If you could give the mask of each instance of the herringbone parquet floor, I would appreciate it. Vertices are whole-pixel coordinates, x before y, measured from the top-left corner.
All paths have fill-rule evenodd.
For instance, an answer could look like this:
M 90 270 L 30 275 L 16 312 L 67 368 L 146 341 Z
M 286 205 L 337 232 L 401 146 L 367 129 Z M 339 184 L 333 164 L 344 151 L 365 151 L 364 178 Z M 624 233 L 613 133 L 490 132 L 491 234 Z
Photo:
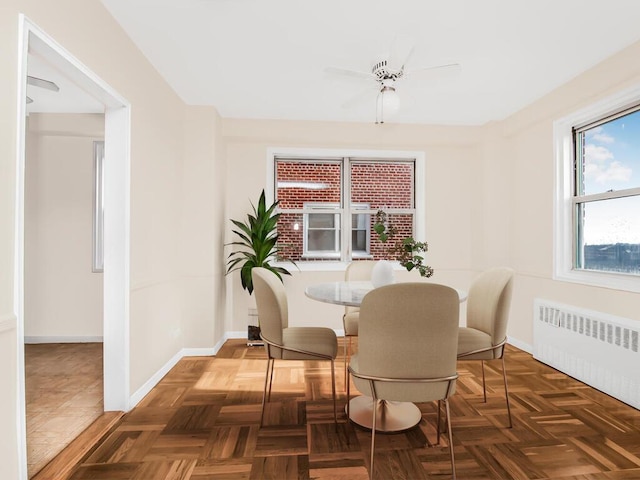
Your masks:
M 265 427 L 259 428 L 260 406 L 266 363 L 263 348 L 245 346 L 242 341 L 228 341 L 216 357 L 193 357 L 182 359 L 135 409 L 128 413 L 72 471 L 71 479 L 199 480 L 232 479 L 367 479 L 370 432 L 345 422 L 344 407 L 346 401 L 340 361 L 336 363 L 339 398 L 340 423 L 337 432 L 333 426 L 329 362 L 276 362 L 272 401 L 267 407 Z M 532 359 L 531 355 L 509 346 L 507 360 L 514 426 L 508 429 L 499 362 L 487 363 L 488 402 L 482 401 L 480 362 L 460 362 L 457 392 L 452 399 L 452 423 L 458 479 L 484 479 L 640 479 L 640 412 Z M 376 479 L 451 479 L 446 434 L 440 446 L 434 446 L 436 411 L 433 404 L 420 404 L 424 418 L 418 426 L 400 434 L 376 436 Z

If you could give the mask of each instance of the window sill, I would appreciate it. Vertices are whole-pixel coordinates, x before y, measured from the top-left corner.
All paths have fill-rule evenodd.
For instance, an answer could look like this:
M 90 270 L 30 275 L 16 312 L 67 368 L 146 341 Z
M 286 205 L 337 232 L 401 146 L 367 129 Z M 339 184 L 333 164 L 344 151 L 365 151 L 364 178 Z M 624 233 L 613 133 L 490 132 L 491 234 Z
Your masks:
M 629 274 L 619 274 L 602 272 L 579 270 L 557 272 L 554 276 L 554 280 L 563 281 L 590 286 L 640 293 L 640 277 Z
M 285 268 L 293 274 L 298 271 L 303 272 L 337 271 L 344 272 L 349 264 L 352 262 L 332 261 L 306 261 L 302 260 L 297 262 L 295 267 L 291 262 L 275 262 L 271 265 Z M 404 271 L 405 269 L 396 261 L 389 261 L 393 266 L 395 271 Z

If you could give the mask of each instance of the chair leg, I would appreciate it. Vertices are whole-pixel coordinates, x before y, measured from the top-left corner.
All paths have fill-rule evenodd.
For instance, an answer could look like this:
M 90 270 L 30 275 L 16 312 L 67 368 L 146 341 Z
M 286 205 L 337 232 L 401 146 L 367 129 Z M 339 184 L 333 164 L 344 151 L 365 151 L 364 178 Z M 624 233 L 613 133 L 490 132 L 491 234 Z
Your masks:
M 440 441 L 441 413 L 441 406 L 442 400 L 438 400 L 437 407 L 437 440 L 436 445 L 440 445 Z
M 274 369 L 275 363 L 275 359 L 271 359 L 271 368 L 270 373 L 268 393 L 267 400 L 271 402 L 271 394 L 273 379 Z
M 374 456 L 375 442 L 376 422 L 377 412 L 380 401 L 374 398 L 373 401 L 373 414 L 371 436 L 371 448 L 370 471 L 370 479 L 373 479 L 374 475 Z
M 348 373 L 346 387 L 347 394 L 346 397 L 346 405 L 347 423 L 348 425 L 350 418 L 350 374 L 347 370 Z
M 508 414 L 509 424 L 509 428 L 512 428 L 512 420 L 510 407 L 510 403 L 508 391 L 508 387 L 506 371 L 506 366 L 504 357 L 503 353 L 502 360 L 502 368 L 504 384 L 506 401 Z
M 269 383 L 269 395 L 271 390 L 270 381 L 271 377 L 270 374 L 270 370 L 273 371 L 272 364 L 275 361 L 269 357 L 267 363 L 267 368 L 265 376 L 265 381 L 263 393 L 262 405 L 261 412 L 260 427 L 264 426 L 263 425 L 263 421 L 265 406 L 267 395 L 267 388 Z
M 334 421 L 337 432 L 337 413 L 336 396 L 335 375 L 335 368 L 334 361 L 332 358 L 331 363 L 331 367 L 332 387 L 333 407 L 334 417 Z
M 484 365 L 484 360 L 481 360 L 482 374 L 483 385 L 483 389 L 484 403 L 486 403 L 487 402 L 486 391 L 485 370 Z
M 345 388 L 346 390 L 348 372 L 347 351 L 347 336 L 345 333 L 344 340 L 343 350 L 344 368 L 344 374 Z
M 345 335 L 344 349 L 344 363 L 345 365 L 344 369 L 345 385 L 348 379 L 348 367 L 350 359 L 352 352 L 352 335 Z
M 450 412 L 448 399 L 444 399 L 445 406 L 446 412 L 447 424 L 449 444 L 450 455 L 451 459 L 452 475 L 453 480 L 456 480 L 456 474 L 454 453 L 452 433 L 450 417 Z

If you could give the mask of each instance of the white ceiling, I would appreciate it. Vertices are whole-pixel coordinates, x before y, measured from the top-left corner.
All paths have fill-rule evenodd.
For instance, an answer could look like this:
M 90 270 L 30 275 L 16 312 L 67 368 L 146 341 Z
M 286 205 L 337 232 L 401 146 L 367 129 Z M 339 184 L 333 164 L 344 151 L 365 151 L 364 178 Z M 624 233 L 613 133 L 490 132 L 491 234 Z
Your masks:
M 27 60 L 27 67 L 28 75 L 53 82 L 60 88 L 58 92 L 27 84 L 27 96 L 34 101 L 26 105 L 27 113 L 104 113 L 104 105 L 83 90 L 40 56 L 30 53 Z
M 387 55 L 396 35 L 410 36 L 416 47 L 406 69 L 456 62 L 462 65 L 462 74 L 446 79 L 403 79 L 397 88 L 402 104 L 394 122 L 408 123 L 475 125 L 505 118 L 614 53 L 640 39 L 640 1 L 631 0 L 337 0 L 101 0 L 158 71 L 187 104 L 216 106 L 222 117 L 373 122 L 375 118 L 375 90 L 367 101 L 349 109 L 341 105 L 368 86 L 366 80 L 330 75 L 323 69 L 333 66 L 370 72 L 373 63 Z

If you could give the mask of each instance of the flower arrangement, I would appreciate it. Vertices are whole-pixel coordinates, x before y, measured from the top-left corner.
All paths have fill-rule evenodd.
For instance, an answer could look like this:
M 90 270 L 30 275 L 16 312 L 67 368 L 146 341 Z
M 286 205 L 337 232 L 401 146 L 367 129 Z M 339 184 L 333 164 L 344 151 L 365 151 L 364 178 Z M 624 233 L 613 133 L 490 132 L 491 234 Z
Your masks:
M 430 277 L 435 273 L 432 267 L 424 264 L 425 257 L 421 254 L 428 251 L 428 243 L 417 241 L 411 236 L 401 239 L 393 240 L 398 234 L 398 229 L 391 224 L 387 213 L 380 209 L 376 212 L 373 228 L 382 243 L 393 242 L 386 251 L 391 258 L 397 259 L 401 265 L 407 269 L 407 271 L 417 270 L 422 277 Z

